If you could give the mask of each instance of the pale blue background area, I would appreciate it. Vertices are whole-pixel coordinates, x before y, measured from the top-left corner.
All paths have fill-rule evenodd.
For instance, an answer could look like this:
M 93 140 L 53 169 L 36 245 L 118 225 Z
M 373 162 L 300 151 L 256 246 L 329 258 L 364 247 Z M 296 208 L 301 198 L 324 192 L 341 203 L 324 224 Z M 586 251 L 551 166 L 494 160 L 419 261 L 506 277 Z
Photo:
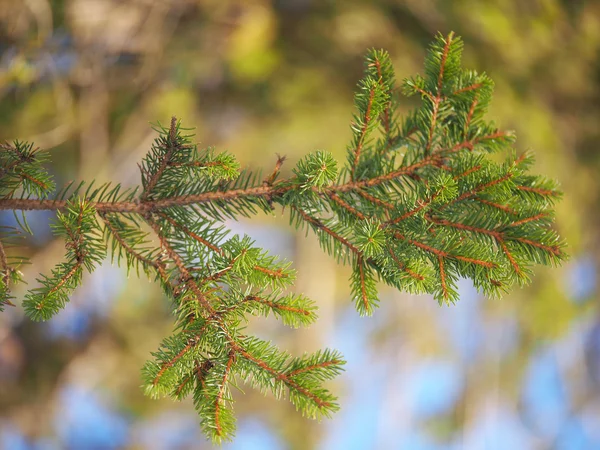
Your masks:
M 451 444 L 441 445 L 428 435 L 422 424 L 427 420 L 451 411 L 464 388 L 465 378 L 465 363 L 477 357 L 487 339 L 493 338 L 499 356 L 512 352 L 517 342 L 517 325 L 509 320 L 484 326 L 479 319 L 482 300 L 467 281 L 460 283 L 461 301 L 449 308 L 437 308 L 438 325 L 443 329 L 459 357 L 455 359 L 427 358 L 399 368 L 384 358 L 377 359 L 368 347 L 369 338 L 393 312 L 386 311 L 389 298 L 371 320 L 360 318 L 350 305 L 340 316 L 328 346 L 339 349 L 348 362 L 342 378 L 347 395 L 341 398 L 342 408 L 332 419 L 321 422 L 327 429 L 321 449 L 363 450 L 367 449 L 436 450 L 478 449 L 497 450 L 532 448 L 536 435 L 554 443 L 552 448 L 561 450 L 600 449 L 600 433 L 590 431 L 600 429 L 600 414 L 598 410 L 584 410 L 580 415 L 572 414 L 571 396 L 565 386 L 557 355 L 568 355 L 578 343 L 584 342 L 592 361 L 600 361 L 600 326 L 588 319 L 579 319 L 572 324 L 571 332 L 555 343 L 541 343 L 526 370 L 521 391 L 520 415 L 499 400 L 468 429 L 451 439 Z M 73 450 L 118 449 L 134 441 L 149 449 L 177 449 L 192 448 L 205 440 L 198 427 L 197 416 L 166 411 L 151 419 L 134 423 L 133 418 L 119 412 L 109 396 L 74 385 L 62 388 L 59 401 L 60 416 L 55 417 L 54 435 L 32 442 L 26 441 L 19 430 L 7 419 L 0 423 L 0 448 L 10 450 L 43 450 L 66 449 Z M 85 336 L 93 316 L 106 316 L 124 281 L 124 273 L 106 263 L 87 279 L 86 301 L 74 301 L 53 320 L 45 324 L 49 339 L 80 339 Z M 225 450 L 273 450 L 286 448 L 275 432 L 259 419 L 243 418 L 239 421 L 236 441 L 221 447 Z M 565 288 L 575 302 L 585 302 L 596 289 L 595 269 L 591 258 L 583 257 L 571 264 L 569 284 Z M 411 416 L 408 425 L 391 423 L 381 414 L 392 397 L 399 395 Z M 271 229 L 256 237 L 255 230 L 250 230 L 262 246 L 269 247 L 276 253 L 290 245 L 289 235 Z M 598 373 L 590 373 L 592 378 L 600 379 L 600 367 L 592 365 Z M 434 301 L 423 296 L 422 301 Z M 398 340 L 403 337 L 398 329 Z

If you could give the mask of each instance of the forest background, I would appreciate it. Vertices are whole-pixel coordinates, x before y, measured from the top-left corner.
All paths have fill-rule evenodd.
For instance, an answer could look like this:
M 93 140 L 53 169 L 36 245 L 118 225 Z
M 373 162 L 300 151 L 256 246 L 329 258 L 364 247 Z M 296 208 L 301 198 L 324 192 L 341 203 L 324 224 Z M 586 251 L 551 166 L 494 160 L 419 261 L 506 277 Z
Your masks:
M 566 195 L 557 206 L 556 227 L 568 242 L 571 260 L 560 269 L 538 268 L 532 285 L 493 301 L 480 297 L 468 282 L 461 283 L 461 302 L 442 308 L 431 298 L 410 296 L 383 288 L 381 307 L 372 318 L 359 318 L 349 298 L 348 272 L 322 253 L 315 238 L 293 232 L 279 212 L 227 225 L 254 238 L 258 245 L 293 261 L 298 273 L 297 290 L 318 301 L 320 320 L 308 330 L 289 330 L 268 319 L 251 322 L 254 332 L 295 353 L 329 346 L 341 350 L 348 362 L 345 372 L 329 388 L 340 395 L 341 411 L 321 424 L 302 418 L 291 405 L 250 390 L 236 398 L 240 420 L 237 438 L 225 449 L 503 449 L 507 448 L 580 449 L 600 447 L 600 321 L 597 277 L 600 255 L 600 2 L 568 0 L 346 1 L 114 0 L 0 0 L 0 140 L 25 139 L 51 151 L 51 169 L 59 185 L 74 179 L 139 183 L 138 165 L 156 135 L 148 122 L 167 122 L 174 113 L 195 130 L 199 144 L 233 152 L 244 166 L 271 169 L 277 153 L 289 157 L 281 170 L 285 177 L 304 154 L 325 148 L 341 161 L 350 135 L 353 92 L 363 70 L 363 56 L 369 47 L 389 50 L 399 79 L 421 72 L 426 49 L 436 33 L 454 31 L 465 40 L 464 66 L 490 75 L 497 85 L 489 116 L 503 129 L 516 130 L 518 151 L 532 149 L 537 157 L 535 171 L 559 180 Z M 49 323 L 33 323 L 12 307 L 0 315 L 0 447 L 9 449 L 102 448 L 208 449 L 191 403 L 158 402 L 142 396 L 139 369 L 173 324 L 159 287 L 106 263 L 85 280 L 66 309 Z M 34 234 L 22 248 L 33 263 L 23 268 L 27 280 L 50 269 L 63 251 L 63 242 L 53 239 L 48 223 L 52 212 L 28 215 Z M 1 213 L 0 224 L 14 225 L 12 212 Z M 403 99 L 402 111 L 416 107 L 416 99 Z

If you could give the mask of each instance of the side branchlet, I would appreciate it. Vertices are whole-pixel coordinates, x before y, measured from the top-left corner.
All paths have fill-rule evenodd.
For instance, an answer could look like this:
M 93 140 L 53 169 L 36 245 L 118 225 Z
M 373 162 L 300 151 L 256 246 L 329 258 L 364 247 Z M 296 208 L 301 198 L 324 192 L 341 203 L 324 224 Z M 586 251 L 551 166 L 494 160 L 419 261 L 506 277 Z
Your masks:
M 353 268 L 349 287 L 359 314 L 371 315 L 379 302 L 377 280 L 407 293 L 432 294 L 441 304 L 458 301 L 457 279 L 469 278 L 484 295 L 497 296 L 515 284 L 529 283 L 534 264 L 556 265 L 566 258 L 564 244 L 552 228 L 553 204 L 561 195 L 555 182 L 531 173 L 532 155 L 513 153 L 514 136 L 484 119 L 494 86 L 488 76 L 461 68 L 462 41 L 453 35 L 438 35 L 428 51 L 424 74 L 403 81 L 402 92 L 421 97 L 422 105 L 400 121 L 397 112 L 399 98 L 390 56 L 384 51 L 372 50 L 367 54 L 365 77 L 359 82 L 346 165 L 341 168 L 330 153 L 317 151 L 300 160 L 289 179 L 280 179 L 283 157 L 279 157 L 269 176 L 241 169 L 232 155 L 199 149 L 175 117 L 168 126 L 157 125 L 158 137 L 140 166 L 141 189 L 122 189 L 120 185 L 85 183 L 67 186 L 49 199 L 55 185 L 42 164 L 48 156 L 29 144 L 18 142 L 0 145 L 0 209 L 19 211 L 42 209 L 58 210 L 53 231 L 66 242 L 66 257 L 25 296 L 25 311 L 33 320 L 47 320 L 63 308 L 86 272 L 91 272 L 110 253 L 112 260 L 156 280 L 173 303 L 176 320 L 174 333 L 165 339 L 143 368 L 144 391 L 152 397 L 193 398 L 203 431 L 216 442 L 232 438 L 235 428 L 231 390 L 238 378 L 279 398 L 286 396 L 306 417 L 326 417 L 338 409 L 335 397 L 321 386 L 341 373 L 344 358 L 335 350 L 323 350 L 297 358 L 243 331 L 249 316 L 273 316 L 291 327 L 308 326 L 316 320 L 316 306 L 303 295 L 286 292 L 293 284 L 295 273 L 291 266 L 257 247 L 249 237 L 230 235 L 221 222 L 226 218 L 248 217 L 259 211 L 271 212 L 276 204 L 288 209 L 292 226 L 315 232 L 324 251 Z M 0 245 L 0 307 L 14 304 L 9 287 L 20 278 L 9 247 L 18 230 L 5 230 Z M 497 163 L 486 155 L 501 151 L 510 154 L 504 163 Z M 18 223 L 27 231 L 24 214 Z

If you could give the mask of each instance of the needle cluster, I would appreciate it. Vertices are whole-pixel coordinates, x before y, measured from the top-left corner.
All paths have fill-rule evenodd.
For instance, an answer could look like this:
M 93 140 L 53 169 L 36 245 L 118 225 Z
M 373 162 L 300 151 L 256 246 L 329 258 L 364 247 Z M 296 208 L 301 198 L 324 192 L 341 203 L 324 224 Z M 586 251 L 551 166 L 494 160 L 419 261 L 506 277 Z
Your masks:
M 513 152 L 514 134 L 500 130 L 484 118 L 494 87 L 488 76 L 461 68 L 462 41 L 453 35 L 438 35 L 428 51 L 424 73 L 403 82 L 402 93 L 421 97 L 421 106 L 401 120 L 398 116 L 400 97 L 389 55 L 376 49 L 367 53 L 365 77 L 359 82 L 346 165 L 341 166 L 329 152 L 319 151 L 309 154 L 297 164 L 289 178 L 281 179 L 282 157 L 268 175 L 241 169 L 233 156 L 210 149 L 199 150 L 175 117 L 167 127 L 157 126 L 158 137 L 140 166 L 141 187 L 123 190 L 120 185 L 84 183 L 68 186 L 53 195 L 54 185 L 43 164 L 48 154 L 24 143 L 2 144 L 0 155 L 0 208 L 16 211 L 47 209 L 58 211 L 54 232 L 65 240 L 66 257 L 26 295 L 23 307 L 32 320 L 48 320 L 68 303 L 69 295 L 108 254 L 120 265 L 145 274 L 160 284 L 173 305 L 175 328 L 143 368 L 143 387 L 148 396 L 181 399 L 191 394 L 204 432 L 216 442 L 231 438 L 235 429 L 231 390 L 238 380 L 279 397 L 286 396 L 306 417 L 321 418 L 339 409 L 334 396 L 322 386 L 341 372 L 344 361 L 339 352 L 328 349 L 297 357 L 244 332 L 248 316 L 273 316 L 291 327 L 308 326 L 316 319 L 316 307 L 306 296 L 287 292 L 294 282 L 292 266 L 257 247 L 249 237 L 232 235 L 222 226 L 225 218 L 250 217 L 259 211 L 272 212 L 278 204 L 288 211 L 293 227 L 313 231 L 326 253 L 352 268 L 351 293 L 359 314 L 371 315 L 378 303 L 378 281 L 415 294 L 431 293 L 440 303 L 458 301 L 457 279 L 468 278 L 486 295 L 497 296 L 515 284 L 527 284 L 534 264 L 557 264 L 566 257 L 563 243 L 552 228 L 553 204 L 561 195 L 554 181 L 530 173 L 532 155 Z M 15 231 L 7 230 L 0 246 L 0 305 L 13 305 L 8 286 L 20 280 L 14 263 L 5 251 Z M 502 151 L 509 154 L 504 163 L 497 163 L 488 154 Z M 19 222 L 27 230 L 24 217 Z

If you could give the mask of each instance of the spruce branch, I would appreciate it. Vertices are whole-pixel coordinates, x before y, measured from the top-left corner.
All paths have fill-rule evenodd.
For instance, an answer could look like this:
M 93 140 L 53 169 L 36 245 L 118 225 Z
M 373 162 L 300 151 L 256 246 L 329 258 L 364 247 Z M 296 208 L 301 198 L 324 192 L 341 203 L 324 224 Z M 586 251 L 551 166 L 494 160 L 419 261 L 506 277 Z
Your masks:
M 553 228 L 553 205 L 562 196 L 556 182 L 530 173 L 534 158 L 528 153 L 517 156 L 513 149 L 515 134 L 501 130 L 484 118 L 492 97 L 493 83 L 487 75 L 461 68 L 462 41 L 453 34 L 436 37 L 426 57 L 424 74 L 403 81 L 402 93 L 421 97 L 421 106 L 401 120 L 396 116 L 400 96 L 389 54 L 377 49 L 367 53 L 364 78 L 359 82 L 345 166 L 341 166 L 330 153 L 320 150 L 302 157 L 288 178 L 280 177 L 284 157 L 278 155 L 274 167 L 265 178 L 258 172 L 240 169 L 234 156 L 209 149 L 199 150 L 175 117 L 167 127 L 155 126 L 158 136 L 140 165 L 141 187 L 123 190 L 119 184 L 72 183 L 51 197 L 54 185 L 43 165 L 47 154 L 23 142 L 0 144 L 0 210 L 54 210 L 59 218 L 54 232 L 66 241 L 66 258 L 27 295 L 24 302 L 26 313 L 35 320 L 46 320 L 66 305 L 70 294 L 81 282 L 84 270 L 92 271 L 110 250 L 113 261 L 144 273 L 160 284 L 172 304 L 176 319 L 173 334 L 165 338 L 141 371 L 146 394 L 155 397 L 167 396 L 180 400 L 191 395 L 204 432 L 217 443 L 231 438 L 236 428 L 231 391 L 239 379 L 263 392 L 270 391 L 277 399 L 286 396 L 306 417 L 326 417 L 338 409 L 335 397 L 321 386 L 341 372 L 344 361 L 338 352 L 326 349 L 297 358 L 269 343 L 244 333 L 249 316 L 273 316 L 290 327 L 309 326 L 317 319 L 315 304 L 302 295 L 285 292 L 293 285 L 295 273 L 289 264 L 256 247 L 248 236 L 230 235 L 223 225 L 224 218 L 250 217 L 260 211 L 272 213 L 276 204 L 289 211 L 290 224 L 314 233 L 325 252 L 351 267 L 350 288 L 355 307 L 361 315 L 371 315 L 379 303 L 378 280 L 407 293 L 431 294 L 441 303 L 458 301 L 457 279 L 468 278 L 485 295 L 498 296 L 515 284 L 529 283 L 534 264 L 557 265 L 566 258 L 565 245 Z M 0 241 L 0 306 L 10 303 L 9 282 L 19 282 L 18 275 Z M 511 154 L 503 164 L 492 160 L 487 154 L 500 151 Z
M 30 291 L 23 302 L 26 313 L 34 320 L 47 320 L 61 310 L 69 300 L 68 296 L 80 284 L 84 269 L 92 273 L 96 265 L 102 262 L 106 254 L 106 250 L 96 218 L 96 213 L 92 206 L 83 200 L 74 200 L 68 202 L 64 212 L 57 211 L 57 222 L 52 227 L 55 234 L 66 239 L 66 261 L 59 264 L 51 271 L 51 276 L 44 276 L 37 281 L 43 285 Z

